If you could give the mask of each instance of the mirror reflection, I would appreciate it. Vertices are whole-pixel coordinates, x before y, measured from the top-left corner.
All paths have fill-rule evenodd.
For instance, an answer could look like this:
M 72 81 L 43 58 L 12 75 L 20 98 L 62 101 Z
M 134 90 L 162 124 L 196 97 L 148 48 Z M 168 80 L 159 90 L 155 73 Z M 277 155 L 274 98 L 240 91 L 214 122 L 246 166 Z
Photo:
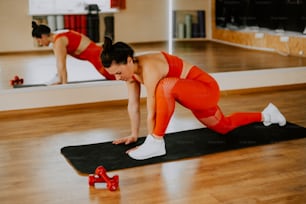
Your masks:
M 122 1 L 125 5 L 117 5 L 111 9 L 111 1 L 101 1 L 91 0 L 86 3 L 82 0 L 75 1 L 67 7 L 64 1 L 44 1 L 38 0 L 23 0 L 14 10 L 19 11 L 24 7 L 28 8 L 27 13 L 18 11 L 15 17 L 21 24 L 8 26 L 6 30 L 18 30 L 20 37 L 13 39 L 14 43 L 3 44 L 0 56 L 0 90 L 13 90 L 21 85 L 25 87 L 30 86 L 69 83 L 102 83 L 106 80 L 111 78 L 99 64 L 98 54 L 103 42 L 104 35 L 109 35 L 117 41 L 123 41 L 131 44 L 138 53 L 150 51 L 170 51 L 191 62 L 211 73 L 220 72 L 287 67 L 297 67 L 306 65 L 304 48 L 299 46 L 293 55 L 287 54 L 286 45 L 281 44 L 280 52 L 270 52 L 273 48 L 264 48 L 266 39 L 260 39 L 266 37 L 266 33 L 251 33 L 258 37 L 254 41 L 256 49 L 263 45 L 263 50 L 268 52 L 261 53 L 254 49 L 244 49 L 249 47 L 243 43 L 232 42 L 225 37 L 232 37 L 222 32 L 234 27 L 239 29 L 245 25 L 254 26 L 254 19 L 259 19 L 261 27 L 272 26 L 272 22 L 286 22 L 279 16 L 277 20 L 275 15 L 270 14 L 271 23 L 263 19 L 267 13 L 259 18 L 255 12 L 262 5 L 264 1 L 236 1 L 196 0 L 191 4 L 186 0 L 158 0 L 154 1 L 130 0 Z M 73 50 L 67 42 L 67 36 L 62 38 L 56 37 L 68 29 L 80 33 L 78 42 L 73 45 Z M 295 20 L 291 16 L 284 28 L 292 31 L 297 28 L 300 33 L 305 22 L 304 14 L 296 13 L 301 16 L 296 24 L 291 23 Z M 36 26 L 47 25 L 51 33 L 35 32 L 30 22 L 35 22 Z M 295 14 L 291 10 L 297 7 L 299 12 L 305 4 L 297 5 L 291 2 L 291 9 L 288 14 Z M 84 53 L 90 46 L 96 49 L 96 53 Z M 300 46 L 304 44 L 299 40 L 295 43 Z M 287 40 L 286 35 L 281 40 Z M 23 84 L 17 79 L 23 79 Z M 2 33 L 8 37 L 9 33 Z M 236 43 L 240 46 L 232 46 Z M 57 9 L 56 5 L 61 5 Z M 248 9 L 238 9 L 244 7 Z

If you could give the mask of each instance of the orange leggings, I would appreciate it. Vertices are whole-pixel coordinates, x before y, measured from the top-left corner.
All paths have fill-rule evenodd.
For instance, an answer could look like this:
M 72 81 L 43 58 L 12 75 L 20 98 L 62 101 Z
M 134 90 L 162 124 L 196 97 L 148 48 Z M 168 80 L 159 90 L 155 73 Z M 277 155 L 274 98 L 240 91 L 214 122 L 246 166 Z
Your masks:
M 221 134 L 226 134 L 237 127 L 249 124 L 255 122 L 262 122 L 262 116 L 260 112 L 250 113 L 235 113 L 229 116 L 224 116 L 217 104 L 218 104 L 220 93 L 217 82 L 208 74 L 199 68 L 194 66 L 190 71 L 186 79 L 172 78 L 165 78 L 160 81 L 156 89 L 156 120 L 153 134 L 160 136 L 164 136 L 166 130 L 174 110 L 176 102 L 191 110 L 198 120 L 207 127 Z
M 96 43 L 91 42 L 87 48 L 81 53 L 78 55 L 74 55 L 74 57 L 75 57 L 82 60 L 86 60 L 93 64 L 97 71 L 105 77 L 106 79 L 111 80 L 115 80 L 115 76 L 108 73 L 103 66 L 100 56 L 100 55 L 102 52 L 102 47 L 95 44 Z

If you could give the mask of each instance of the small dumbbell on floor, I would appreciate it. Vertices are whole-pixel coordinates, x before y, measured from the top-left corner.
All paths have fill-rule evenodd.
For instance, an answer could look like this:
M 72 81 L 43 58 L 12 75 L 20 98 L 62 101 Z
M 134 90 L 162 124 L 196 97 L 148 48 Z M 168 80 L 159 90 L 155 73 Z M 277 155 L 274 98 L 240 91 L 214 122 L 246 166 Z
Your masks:
M 100 167 L 97 167 L 94 174 L 90 174 L 88 178 L 89 185 L 91 186 L 95 186 L 95 183 L 105 183 L 107 184 L 107 188 L 111 191 L 114 191 L 118 189 L 119 185 L 119 177 L 120 176 L 116 175 L 112 177 L 109 177 L 106 172 L 106 169 L 102 166 L 98 166 Z
M 11 80 L 10 81 L 10 85 L 12 86 L 16 85 L 20 85 L 23 84 L 24 80 L 23 78 L 19 78 L 19 76 L 15 75 L 17 76 L 13 76 L 15 77 Z

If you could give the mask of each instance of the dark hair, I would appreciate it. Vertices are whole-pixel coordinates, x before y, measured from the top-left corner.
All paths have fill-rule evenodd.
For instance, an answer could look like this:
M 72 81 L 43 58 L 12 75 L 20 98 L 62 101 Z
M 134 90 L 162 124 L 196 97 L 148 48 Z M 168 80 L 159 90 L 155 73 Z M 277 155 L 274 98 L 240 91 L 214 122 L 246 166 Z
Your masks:
M 32 37 L 39 38 L 43 37 L 42 36 L 42 34 L 46 34 L 49 35 L 51 31 L 51 30 L 48 26 L 40 24 L 39 26 L 35 21 L 32 21 L 32 29 L 33 27 L 32 33 Z
M 112 44 L 112 39 L 106 36 L 104 39 L 103 50 L 103 51 L 101 54 L 101 59 L 102 63 L 105 68 L 109 68 L 111 66 L 112 62 L 114 62 L 118 64 L 127 64 L 127 58 L 129 57 L 134 58 L 134 50 L 127 44 L 123 42 L 118 42 L 114 44 Z

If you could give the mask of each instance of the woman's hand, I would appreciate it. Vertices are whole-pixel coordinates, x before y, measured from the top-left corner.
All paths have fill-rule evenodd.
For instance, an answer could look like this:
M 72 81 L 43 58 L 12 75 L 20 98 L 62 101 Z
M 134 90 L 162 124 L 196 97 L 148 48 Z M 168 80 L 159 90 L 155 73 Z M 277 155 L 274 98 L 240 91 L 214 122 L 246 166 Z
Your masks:
M 116 140 L 113 141 L 113 144 L 122 144 L 124 143 L 125 145 L 136 142 L 138 138 L 135 136 L 128 136 L 126 137 L 120 138 Z

